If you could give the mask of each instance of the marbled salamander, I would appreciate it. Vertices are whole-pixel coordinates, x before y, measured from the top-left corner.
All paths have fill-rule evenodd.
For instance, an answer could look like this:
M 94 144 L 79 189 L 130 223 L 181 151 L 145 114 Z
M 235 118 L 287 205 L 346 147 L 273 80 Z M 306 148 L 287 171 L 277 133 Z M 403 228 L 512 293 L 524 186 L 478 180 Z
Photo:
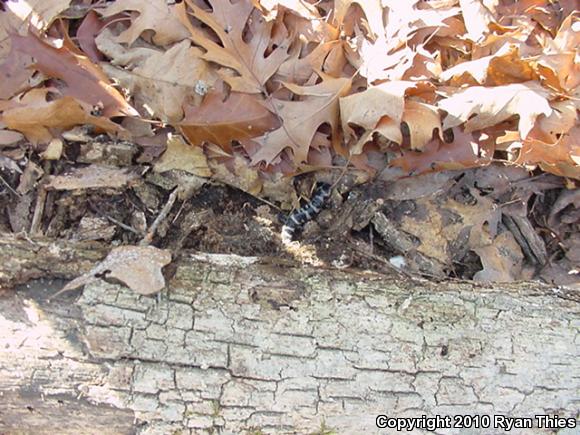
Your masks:
M 303 206 L 291 213 L 286 220 L 284 225 L 282 228 L 282 240 L 286 242 L 291 241 L 295 231 L 311 220 L 320 212 L 331 193 L 331 185 L 323 182 L 319 182 L 315 191 L 310 201 Z

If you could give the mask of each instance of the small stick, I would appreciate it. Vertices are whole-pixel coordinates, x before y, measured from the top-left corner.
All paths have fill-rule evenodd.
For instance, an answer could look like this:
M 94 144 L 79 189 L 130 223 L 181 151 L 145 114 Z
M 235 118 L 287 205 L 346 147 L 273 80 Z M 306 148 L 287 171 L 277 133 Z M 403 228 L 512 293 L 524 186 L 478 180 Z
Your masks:
M 140 236 L 144 233 L 140 231 L 106 214 L 93 203 L 89 199 L 89 205 L 91 210 L 98 214 L 99 216 L 104 218 L 108 220 L 118 226 L 126 230 L 134 233 Z
M 125 224 L 122 222 L 115 219 L 110 216 L 103 214 L 102 215 L 103 217 L 118 226 L 126 230 L 134 233 L 140 236 L 144 234 L 140 231 L 130 226 Z
M 336 181 L 332 184 L 330 189 L 333 190 L 335 187 L 340 181 L 344 176 L 348 170 L 350 163 L 352 155 L 350 152 L 347 160 L 345 164 L 342 168 L 341 172 L 338 177 Z
M 48 179 L 50 172 L 51 165 L 49 160 L 44 161 L 44 175 L 40 185 L 38 193 L 30 231 L 32 235 L 40 235 L 41 231 L 41 223 L 44 212 L 45 204 L 46 203 L 47 191 L 44 184 Z
M 177 198 L 179 188 L 175 188 L 169 197 L 166 203 L 161 211 L 157 217 L 148 230 L 144 238 L 140 241 L 139 246 L 145 246 L 149 245 L 152 241 L 156 231 L 159 226 L 167 217 Z
M 22 195 L 12 188 L 12 187 L 0 174 L 0 180 L 11 192 L 19 197 L 22 196 Z
M 47 195 L 47 191 L 43 184 L 39 188 L 37 199 L 33 216 L 30 232 L 33 236 L 36 235 L 40 235 L 41 222 L 44 211 L 45 204 Z

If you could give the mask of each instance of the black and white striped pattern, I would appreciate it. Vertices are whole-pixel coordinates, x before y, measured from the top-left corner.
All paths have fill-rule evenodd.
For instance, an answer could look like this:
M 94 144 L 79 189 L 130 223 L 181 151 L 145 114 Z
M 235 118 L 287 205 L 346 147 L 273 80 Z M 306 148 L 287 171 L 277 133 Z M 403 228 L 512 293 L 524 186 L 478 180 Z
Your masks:
M 295 231 L 314 218 L 322 209 L 331 192 L 331 185 L 327 183 L 319 182 L 315 191 L 310 201 L 300 208 L 292 212 L 288 217 L 282 229 L 282 240 L 286 242 L 291 241 Z

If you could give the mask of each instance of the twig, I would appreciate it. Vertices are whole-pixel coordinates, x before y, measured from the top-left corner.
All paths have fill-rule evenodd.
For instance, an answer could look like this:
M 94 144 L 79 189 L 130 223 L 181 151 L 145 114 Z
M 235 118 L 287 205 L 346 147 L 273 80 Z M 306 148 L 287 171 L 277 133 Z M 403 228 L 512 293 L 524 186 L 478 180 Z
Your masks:
M 33 236 L 42 234 L 40 229 L 41 225 L 42 217 L 44 213 L 44 209 L 47 195 L 47 191 L 44 185 L 40 185 L 38 193 L 32 221 L 30 232 Z
M 22 196 L 22 195 L 12 188 L 8 182 L 0 175 L 0 180 L 11 192 L 19 197 Z
M 166 219 L 177 198 L 179 188 L 175 188 L 169 197 L 166 203 L 161 211 L 155 220 L 150 227 L 145 236 L 139 243 L 140 246 L 145 246 L 149 245 L 152 241 L 157 229 L 162 222 Z
M 130 226 L 125 224 L 122 222 L 115 219 L 110 216 L 106 215 L 103 214 L 102 216 L 111 222 L 122 228 L 126 230 L 134 233 L 140 236 L 144 234 L 140 231 Z
M 126 230 L 134 233 L 140 236 L 144 233 L 118 220 L 113 218 L 102 211 L 94 204 L 90 201 L 89 202 L 90 208 L 100 216 L 108 220 L 118 226 Z
M 33 236 L 41 234 L 41 228 L 42 219 L 44 212 L 47 194 L 47 191 L 45 187 L 45 184 L 48 180 L 50 174 L 51 164 L 49 160 L 45 160 L 43 169 L 44 174 L 40 184 L 38 191 L 37 199 L 33 216 L 30 232 Z

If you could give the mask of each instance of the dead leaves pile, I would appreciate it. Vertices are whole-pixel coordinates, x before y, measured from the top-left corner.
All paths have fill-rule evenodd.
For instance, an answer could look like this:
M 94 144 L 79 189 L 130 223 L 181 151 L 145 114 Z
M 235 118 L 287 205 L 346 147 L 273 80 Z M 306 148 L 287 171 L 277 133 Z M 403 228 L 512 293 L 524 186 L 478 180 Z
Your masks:
M 254 171 L 292 173 L 301 169 L 331 166 L 333 156 L 341 156 L 360 168 L 373 172 L 380 170 L 385 158 L 376 158 L 377 149 L 405 174 L 487 165 L 495 159 L 541 169 L 562 176 L 579 180 L 578 109 L 580 76 L 576 50 L 580 43 L 580 24 L 574 1 L 506 1 L 463 0 L 391 2 L 343 0 L 339 1 L 187 0 L 180 2 L 119 0 L 112 2 L 37 1 L 4 3 L 0 18 L 0 148 L 14 147 L 24 137 L 39 149 L 76 125 L 92 125 L 99 131 L 135 141 L 168 124 L 183 135 L 189 143 L 221 161 L 239 154 Z M 121 122 L 124 116 L 151 121 L 152 129 L 137 128 L 135 122 Z
M 42 210 L 47 190 L 73 191 L 132 186 L 152 211 L 160 200 L 137 180 L 151 169 L 150 176 L 178 170 L 190 177 L 210 177 L 288 205 L 288 183 L 280 183 L 283 176 L 303 171 L 331 169 L 349 164 L 371 176 L 387 172 L 397 177 L 486 166 L 494 162 L 564 177 L 567 187 L 574 188 L 580 179 L 579 67 L 580 21 L 575 0 L 418 0 L 404 1 L 372 0 L 255 0 L 113 1 L 32 0 L 0 4 L 0 182 L 22 199 L 8 211 L 12 228 L 38 228 L 40 221 L 23 222 L 34 206 L 32 191 L 41 179 L 45 195 L 38 194 L 36 210 Z M 496 237 L 486 241 L 470 239 L 470 246 L 482 258 L 484 279 L 504 278 L 521 257 L 496 261 L 500 249 L 516 242 Z M 545 225 L 564 233 L 571 227 L 570 208 L 578 209 L 578 196 L 561 194 Z M 133 216 L 137 234 L 144 233 L 144 216 Z M 424 245 L 436 250 L 436 236 L 430 242 L 423 228 Z M 472 228 L 482 228 L 481 216 L 472 216 Z M 91 141 L 96 135 L 109 135 L 109 143 Z M 404 230 L 412 234 L 414 222 L 403 220 Z M 90 166 L 70 169 L 66 166 L 77 163 Z M 522 224 L 512 217 L 505 226 Z M 472 192 L 482 204 L 487 199 Z M 141 169 L 128 168 L 139 162 Z M 445 231 L 459 231 L 451 225 Z

